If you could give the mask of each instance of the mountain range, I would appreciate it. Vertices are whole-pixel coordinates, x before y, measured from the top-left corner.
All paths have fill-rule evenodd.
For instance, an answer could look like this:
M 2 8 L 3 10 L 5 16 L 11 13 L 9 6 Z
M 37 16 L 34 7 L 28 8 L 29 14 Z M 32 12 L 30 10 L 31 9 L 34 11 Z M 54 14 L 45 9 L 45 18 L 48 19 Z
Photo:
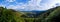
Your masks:
M 0 20 L 1 18 L 0 22 L 4 22 L 2 21 L 6 22 L 58 22 L 59 21 L 60 22 L 60 6 L 57 6 L 57 7 L 49 9 L 50 10 L 43 11 L 39 11 L 35 10 L 31 11 L 17 11 L 12 9 L 8 9 L 6 8 L 0 7 Z M 8 20 L 9 21 L 7 21 L 7 20 Z

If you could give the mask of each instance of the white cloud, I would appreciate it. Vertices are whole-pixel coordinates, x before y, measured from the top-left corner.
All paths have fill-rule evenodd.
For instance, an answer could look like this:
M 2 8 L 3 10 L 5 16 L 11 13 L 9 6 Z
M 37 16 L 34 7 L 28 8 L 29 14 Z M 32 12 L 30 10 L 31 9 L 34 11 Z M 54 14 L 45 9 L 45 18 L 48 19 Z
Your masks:
M 22 9 L 26 11 L 37 10 L 41 10 L 39 11 L 43 10 L 47 10 L 51 8 L 53 8 L 53 5 L 54 7 L 56 3 L 60 3 L 60 0 L 48 0 L 44 1 L 47 3 L 39 3 L 43 0 L 32 0 L 28 2 L 27 3 L 27 4 L 20 3 L 16 2 L 17 5 L 14 5 L 6 6 L 10 9 Z M 12 2 L 16 1 L 14 0 L 8 0 L 6 1 Z
M 39 3 L 43 0 L 32 0 L 30 1 L 29 2 L 29 3 L 27 7 L 29 6 L 29 10 L 47 10 L 53 8 L 53 7 L 56 3 L 60 2 L 60 0 L 47 0 L 49 1 L 45 0 L 48 1 L 46 3 Z M 41 6 L 40 4 L 41 4 L 43 5 Z
M 5 1 L 12 2 L 17 1 L 15 0 L 7 0 Z
M 10 5 L 6 7 L 9 9 L 16 9 L 17 7 L 18 6 Z
M 60 0 L 47 0 L 49 1 L 45 3 L 41 3 L 41 6 L 43 10 L 47 10 L 55 7 L 52 6 L 55 6 L 56 3 L 60 3 Z
M 24 9 L 25 7 L 26 6 L 15 5 L 10 5 L 6 7 L 9 9 Z
M 5 7 L 5 5 L 0 4 L 1 7 Z

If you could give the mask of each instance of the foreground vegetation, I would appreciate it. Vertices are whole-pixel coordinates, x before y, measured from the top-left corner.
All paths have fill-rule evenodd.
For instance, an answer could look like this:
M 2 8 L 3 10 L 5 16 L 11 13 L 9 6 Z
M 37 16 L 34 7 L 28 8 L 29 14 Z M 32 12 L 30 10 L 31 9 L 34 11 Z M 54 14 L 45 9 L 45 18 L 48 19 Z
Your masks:
M 55 7 L 57 8 L 53 8 L 48 10 L 42 14 L 41 14 L 37 16 L 36 15 L 36 19 L 35 17 L 31 17 L 26 14 L 34 14 L 30 12 L 31 13 L 20 12 L 22 11 L 17 11 L 12 9 L 8 9 L 3 7 L 0 7 L 0 22 L 56 22 L 60 20 L 59 17 L 60 19 L 60 6 Z

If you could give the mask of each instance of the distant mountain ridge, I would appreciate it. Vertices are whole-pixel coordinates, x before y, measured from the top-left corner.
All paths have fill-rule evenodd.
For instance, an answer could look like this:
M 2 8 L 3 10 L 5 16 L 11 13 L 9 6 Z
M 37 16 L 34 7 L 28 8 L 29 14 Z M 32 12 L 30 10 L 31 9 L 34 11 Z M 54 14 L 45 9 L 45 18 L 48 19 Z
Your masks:
M 22 11 L 20 12 L 27 13 L 27 15 L 31 17 L 31 16 L 35 17 L 47 11 L 39 11 L 33 10 L 31 11 Z M 29 15 L 29 13 L 30 13 L 30 14 Z

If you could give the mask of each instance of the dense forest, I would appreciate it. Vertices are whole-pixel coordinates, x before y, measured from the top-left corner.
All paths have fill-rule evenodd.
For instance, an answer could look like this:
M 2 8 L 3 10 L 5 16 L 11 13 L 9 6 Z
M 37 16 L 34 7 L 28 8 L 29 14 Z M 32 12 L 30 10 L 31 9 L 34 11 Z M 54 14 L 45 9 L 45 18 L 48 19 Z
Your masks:
M 60 22 L 60 6 L 56 6 L 58 7 L 52 8 L 44 12 L 38 13 L 40 15 L 35 14 L 37 13 L 28 12 L 18 11 L 11 9 L 7 9 L 6 7 L 4 8 L 5 7 L 0 7 L 0 22 L 58 22 L 59 21 Z M 30 15 L 31 15 L 31 16 L 30 17 Z M 38 16 L 35 16 L 36 15 Z

